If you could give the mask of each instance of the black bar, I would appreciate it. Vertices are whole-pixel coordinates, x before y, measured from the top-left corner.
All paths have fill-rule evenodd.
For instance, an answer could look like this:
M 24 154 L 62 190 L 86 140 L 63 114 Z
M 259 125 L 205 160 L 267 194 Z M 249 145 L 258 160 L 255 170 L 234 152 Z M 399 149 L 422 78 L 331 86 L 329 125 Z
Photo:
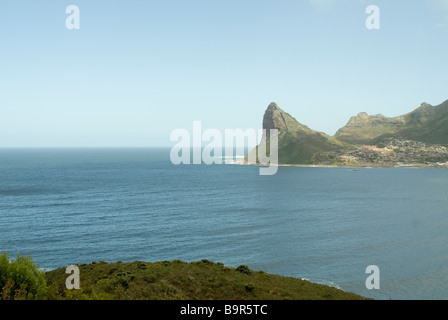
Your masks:
M 63 320 L 68 316 L 83 319 L 97 316 L 103 319 L 107 316 L 120 317 L 121 320 L 131 320 L 130 317 L 135 315 L 140 319 L 238 319 L 285 319 L 320 318 L 327 315 L 331 316 L 356 315 L 365 316 L 371 313 L 376 313 L 387 307 L 388 313 L 395 306 L 402 311 L 403 306 L 400 302 L 396 305 L 394 301 L 257 301 L 201 301 L 75 301 L 0 301 L 0 307 L 3 312 L 10 311 L 14 314 L 36 316 L 40 314 L 54 316 Z M 209 310 L 213 310 L 211 316 Z

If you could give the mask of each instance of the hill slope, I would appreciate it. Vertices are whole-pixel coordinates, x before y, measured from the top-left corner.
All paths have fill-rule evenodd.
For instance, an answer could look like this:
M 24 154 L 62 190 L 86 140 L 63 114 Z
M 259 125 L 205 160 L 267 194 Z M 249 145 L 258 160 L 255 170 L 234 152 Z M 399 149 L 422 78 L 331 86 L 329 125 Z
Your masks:
M 278 160 L 280 164 L 312 164 L 314 161 L 314 156 L 318 153 L 335 151 L 350 147 L 349 144 L 339 141 L 335 138 L 318 131 L 313 130 L 299 122 L 289 114 L 280 109 L 276 103 L 271 103 L 265 112 L 263 119 L 263 129 L 269 130 L 274 129 L 279 130 L 278 141 Z M 253 153 L 258 152 L 258 147 L 250 152 Z M 267 138 L 264 136 L 263 141 Z M 269 135 L 267 139 L 269 140 Z
M 448 144 L 448 100 L 438 106 L 434 106 L 424 103 L 419 107 L 410 113 L 400 116 L 392 118 L 385 117 L 382 114 L 371 116 L 365 113 L 361 113 L 356 116 L 351 118 L 347 125 L 337 131 L 335 136 L 338 140 L 354 144 L 377 144 L 388 138 L 394 137 L 401 139 L 417 141 L 432 144 Z
M 297 300 L 365 300 L 366 298 L 331 287 L 313 283 L 300 279 L 267 274 L 261 271 L 253 271 L 245 266 L 231 268 L 206 260 L 189 263 L 176 260 L 151 263 L 137 261 L 130 263 L 107 263 L 103 262 L 80 265 L 80 290 L 68 290 L 64 287 L 67 276 L 64 268 L 54 270 L 47 272 L 47 282 L 49 286 L 49 299 L 103 299 L 114 300 L 118 299 L 133 300 L 274 300 L 292 299 Z
M 268 134 L 270 129 L 278 129 L 278 164 L 297 164 L 366 165 L 395 166 L 405 164 L 422 164 L 435 167 L 448 166 L 447 153 L 443 146 L 448 146 L 448 100 L 438 106 L 434 106 L 424 103 L 418 108 L 407 114 L 392 118 L 380 114 L 371 116 L 363 112 L 351 118 L 347 125 L 337 131 L 336 136 L 329 136 L 321 132 L 313 130 L 299 122 L 290 115 L 279 108 L 277 104 L 271 103 L 265 112 L 263 119 L 263 129 L 266 129 Z M 256 159 L 259 164 L 258 146 L 246 156 L 245 161 Z M 263 135 L 262 143 L 266 142 L 267 148 L 269 150 L 270 139 L 269 135 Z M 366 146 L 383 146 L 376 150 L 371 148 L 365 152 Z M 409 153 L 402 153 L 405 148 Z

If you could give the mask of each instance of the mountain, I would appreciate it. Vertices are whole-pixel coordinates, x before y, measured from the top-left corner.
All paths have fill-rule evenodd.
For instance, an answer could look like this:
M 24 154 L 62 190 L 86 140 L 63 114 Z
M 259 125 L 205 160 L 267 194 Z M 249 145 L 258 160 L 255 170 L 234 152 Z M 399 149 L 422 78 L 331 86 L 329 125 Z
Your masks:
M 350 147 L 349 144 L 339 141 L 335 138 L 318 131 L 313 130 L 299 122 L 289 114 L 280 109 L 278 105 L 273 102 L 268 106 L 263 118 L 263 129 L 266 129 L 268 134 L 270 129 L 275 129 L 279 130 L 278 137 L 278 162 L 281 164 L 312 164 L 314 161 L 314 156 L 318 153 L 335 151 Z M 263 136 L 263 141 L 267 139 L 269 146 L 269 137 Z M 251 151 L 257 153 L 258 147 Z
M 351 118 L 347 125 L 337 131 L 335 136 L 338 140 L 353 144 L 378 144 L 391 137 L 422 142 L 432 144 L 448 144 L 448 100 L 437 106 L 433 106 L 423 102 L 420 107 L 409 113 L 398 117 L 390 118 L 384 116 L 380 114 L 371 116 L 365 113 L 360 113 L 356 116 Z
M 278 129 L 278 164 L 320 164 L 353 165 L 380 165 L 395 166 L 419 164 L 429 166 L 448 166 L 448 149 L 442 145 L 448 146 L 448 100 L 438 106 L 434 106 L 424 103 L 413 111 L 401 116 L 390 118 L 381 114 L 375 115 L 369 115 L 363 112 L 351 118 L 346 126 L 338 130 L 334 137 L 318 131 L 313 130 L 297 121 L 294 117 L 284 111 L 274 102 L 269 105 L 263 117 L 263 128 L 269 133 L 270 129 Z M 245 159 L 247 163 L 251 156 L 258 154 L 258 146 L 248 154 Z M 269 151 L 270 135 L 264 135 L 261 143 L 266 142 Z M 373 148 L 368 146 L 377 146 Z

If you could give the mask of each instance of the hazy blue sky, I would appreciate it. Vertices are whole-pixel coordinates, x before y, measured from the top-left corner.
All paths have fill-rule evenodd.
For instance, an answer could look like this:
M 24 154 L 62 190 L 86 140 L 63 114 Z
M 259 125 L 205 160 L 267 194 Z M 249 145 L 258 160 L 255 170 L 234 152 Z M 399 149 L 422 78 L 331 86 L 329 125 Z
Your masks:
M 270 102 L 274 101 L 303 124 L 331 135 L 359 112 L 396 116 L 410 111 L 424 102 L 436 105 L 448 99 L 448 0 L 214 0 L 76 1 L 47 0 L 43 1 L 0 0 L 0 147 L 109 146 L 170 146 L 170 133 L 177 128 L 191 129 L 193 120 L 201 120 L 204 129 L 261 128 L 263 114 Z M 369 30 L 365 27 L 366 7 L 372 3 L 381 9 L 381 30 Z M 67 30 L 65 8 L 76 4 L 80 9 L 80 30 Z

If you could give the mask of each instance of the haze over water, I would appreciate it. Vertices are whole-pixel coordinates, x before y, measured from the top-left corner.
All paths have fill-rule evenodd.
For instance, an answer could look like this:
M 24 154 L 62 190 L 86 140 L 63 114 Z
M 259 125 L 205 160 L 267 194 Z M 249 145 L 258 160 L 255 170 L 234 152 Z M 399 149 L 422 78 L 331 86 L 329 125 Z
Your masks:
M 172 165 L 169 159 L 169 149 L 0 149 L 0 251 L 6 251 L 12 258 L 18 254 L 31 255 L 40 267 L 48 269 L 103 260 L 108 262 L 141 260 L 150 262 L 178 259 L 186 261 L 209 259 L 230 266 L 246 264 L 252 269 L 281 275 L 305 278 L 311 281 L 337 286 L 341 289 L 377 299 L 448 299 L 448 197 L 448 169 L 372 169 L 280 167 L 276 175 L 260 177 L 258 167 L 235 165 Z M 366 268 L 369 264 L 380 267 L 381 290 L 366 290 Z

